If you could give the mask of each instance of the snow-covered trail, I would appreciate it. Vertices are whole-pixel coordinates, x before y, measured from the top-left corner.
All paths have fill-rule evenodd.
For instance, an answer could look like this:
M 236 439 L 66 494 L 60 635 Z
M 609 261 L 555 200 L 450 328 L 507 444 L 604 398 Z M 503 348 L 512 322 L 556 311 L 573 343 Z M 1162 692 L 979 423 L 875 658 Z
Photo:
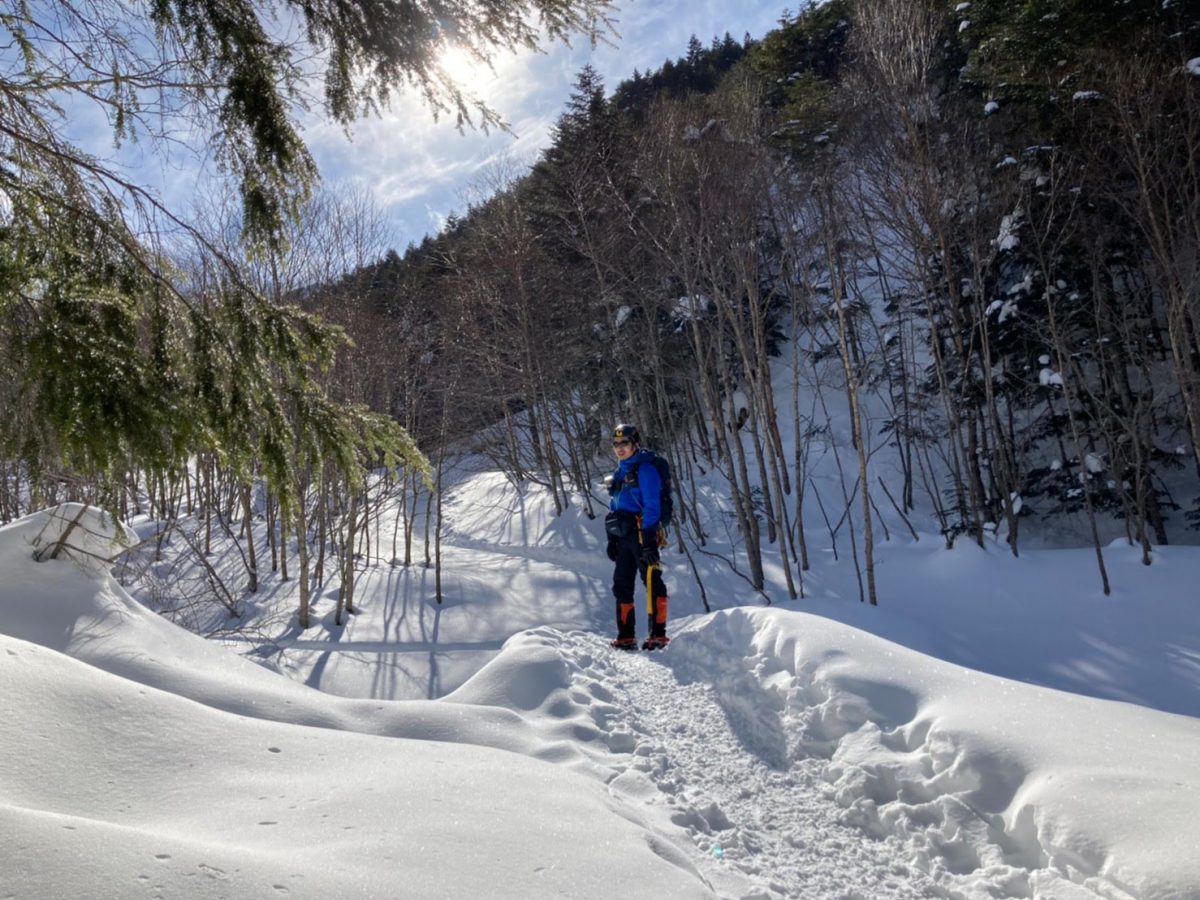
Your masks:
M 935 714 L 882 674 L 906 668 L 908 652 L 815 619 L 806 620 L 803 639 L 786 611 L 734 611 L 680 621 L 672 645 L 663 652 L 628 654 L 610 649 L 607 638 L 592 632 L 535 628 L 512 638 L 494 661 L 445 701 L 511 708 L 550 747 L 567 748 L 592 762 L 582 770 L 602 779 L 614 796 L 685 854 L 719 897 L 745 900 L 779 900 L 783 898 L 887 900 L 932 897 L 978 900 L 995 897 L 1109 900 L 1180 896 L 1153 876 L 1139 884 L 1105 858 L 1077 851 L 1078 839 L 1039 823 L 1035 795 L 1044 780 L 1015 759 L 976 749 L 977 734 L 1012 731 L 1009 714 L 989 702 L 985 676 L 966 689 L 952 687 L 958 671 L 927 672 L 927 689 L 953 707 L 955 689 L 978 697 L 967 726 Z M 1020 715 L 1037 734 L 1050 734 L 1070 722 L 1070 714 L 1037 715 L 1041 689 L 998 683 L 997 690 L 1028 693 Z M 1066 766 L 1048 781 L 1070 795 L 1103 772 Z M 1182 727 L 1184 745 L 1192 731 L 1188 721 L 1171 722 L 1133 708 L 1127 713 L 1151 716 L 1160 728 Z M 1094 722 L 1105 702 L 1078 698 L 1088 722 Z M 839 642 L 879 661 L 874 670 L 836 647 Z M 1130 820 L 1131 828 L 1162 828 L 1151 822 Z M 1081 726 L 1078 739 L 1085 744 L 1096 737 Z
M 637 654 L 612 652 L 602 637 L 578 632 L 552 634 L 572 673 L 572 698 L 586 706 L 610 753 L 604 764 L 618 773 L 608 785 L 618 796 L 656 808 L 691 836 L 695 864 L 721 896 L 747 898 L 854 898 L 890 900 L 946 895 L 909 863 L 912 854 L 891 837 L 879 840 L 838 820 L 846 811 L 838 806 L 827 773 L 828 761 L 788 752 L 789 741 L 782 715 L 768 692 L 747 693 L 744 684 L 723 693 L 721 683 L 689 678 L 672 665 L 672 651 Z
M 862 831 L 841 824 L 831 785 L 825 779 L 826 762 L 811 758 L 788 760 L 785 739 L 769 709 L 758 710 L 738 697 L 738 704 L 723 706 L 716 687 L 704 682 L 681 683 L 662 655 L 621 655 L 610 662 L 611 683 L 625 693 L 617 705 L 625 710 L 630 730 L 642 736 L 634 748 L 635 767 L 649 776 L 675 809 L 671 820 L 688 830 L 708 862 L 702 869 L 715 886 L 730 881 L 731 870 L 745 877 L 766 896 L 797 898 L 906 898 L 931 896 L 929 880 L 909 868 L 901 849 L 870 838 Z
M 345 624 L 292 641 L 280 667 L 295 679 L 334 694 L 377 700 L 438 699 L 432 707 L 454 719 L 454 704 L 505 709 L 520 726 L 525 753 L 574 768 L 606 786 L 620 814 L 650 825 L 652 851 L 664 859 L 679 851 L 722 898 L 1053 898 L 1057 900 L 1135 900 L 1183 896 L 1175 886 L 1196 884 L 1190 855 L 1171 849 L 1192 832 L 1194 779 L 1173 775 L 1195 746 L 1194 722 L 1110 699 L 1158 699 L 1165 710 L 1185 706 L 1191 683 L 1179 662 L 1146 668 L 1162 641 L 1136 640 L 1148 598 L 1138 596 L 1137 614 L 1072 589 L 1081 567 L 1062 552 L 1016 563 L 974 550 L 898 545 L 881 554 L 899 602 L 883 612 L 829 599 L 785 607 L 734 606 L 703 615 L 682 562 L 671 569 L 673 643 L 664 653 L 624 655 L 609 648 L 611 601 L 599 527 L 576 510 L 552 517 L 543 496 L 513 490 L 496 476 L 463 490 L 451 506 L 455 527 L 444 537 L 443 603 L 435 603 L 431 570 L 374 566 L 359 585 L 360 613 Z M 809 578 L 829 598 L 840 596 L 835 567 L 826 565 Z M 1045 596 L 1036 629 L 1010 627 L 1029 616 L 1017 600 Z M 1095 648 L 1117 648 L 1138 664 L 1092 665 Z M 737 603 L 739 581 L 716 573 L 710 591 Z M 1190 622 L 1182 620 L 1166 642 L 1187 653 Z M 1048 599 L 1058 591 L 1069 596 L 1061 610 Z M 1060 683 L 1093 697 L 1056 692 Z

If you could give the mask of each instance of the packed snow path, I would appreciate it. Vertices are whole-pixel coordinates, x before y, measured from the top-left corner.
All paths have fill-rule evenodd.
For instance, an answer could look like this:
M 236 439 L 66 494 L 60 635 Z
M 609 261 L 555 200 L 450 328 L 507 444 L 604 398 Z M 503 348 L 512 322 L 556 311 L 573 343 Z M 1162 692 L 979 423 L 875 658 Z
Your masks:
M 600 634 L 542 627 L 516 635 L 482 675 L 446 699 L 451 702 L 506 706 L 523 714 L 565 763 L 572 747 L 591 762 L 583 768 L 604 780 L 612 794 L 684 851 L 717 896 L 747 900 L 788 898 L 886 900 L 917 898 L 1055 897 L 1059 900 L 1132 900 L 1142 895 L 1108 871 L 1102 859 L 1087 857 L 1063 843 L 1045 844 L 1027 810 L 1010 823 L 1000 814 L 1026 779 L 1017 766 L 962 752 L 957 740 L 923 717 L 903 688 L 873 677 L 840 676 L 835 684 L 816 673 L 846 657 L 838 650 L 820 660 L 795 656 L 795 647 L 768 635 L 770 617 L 733 609 L 680 627 L 669 649 L 652 653 L 615 651 Z
M 689 831 L 701 857 L 697 865 L 721 895 L 754 898 L 868 898 L 879 900 L 938 896 L 929 879 L 908 865 L 906 851 L 892 839 L 876 840 L 838 820 L 846 812 L 838 807 L 826 777 L 827 761 L 806 757 L 792 759 L 778 710 L 764 691 L 756 697 L 740 689 L 723 695 L 719 685 L 680 679 L 670 664 L 670 653 L 623 653 L 609 650 L 602 639 L 577 634 L 564 636 L 563 651 L 575 659 L 581 682 L 594 700 L 595 719 L 607 731 L 610 750 L 630 753 L 630 766 L 609 784 L 615 792 L 653 802 L 664 796 L 673 823 Z

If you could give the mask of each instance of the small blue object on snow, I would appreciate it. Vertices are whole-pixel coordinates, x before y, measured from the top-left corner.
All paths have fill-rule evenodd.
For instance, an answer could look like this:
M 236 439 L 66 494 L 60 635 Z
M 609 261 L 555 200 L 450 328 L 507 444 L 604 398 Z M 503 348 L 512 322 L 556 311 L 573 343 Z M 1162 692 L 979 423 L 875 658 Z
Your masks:
M 711 850 L 711 854 L 714 858 L 719 859 L 723 858 L 724 854 L 723 848 L 719 845 L 714 845 Z

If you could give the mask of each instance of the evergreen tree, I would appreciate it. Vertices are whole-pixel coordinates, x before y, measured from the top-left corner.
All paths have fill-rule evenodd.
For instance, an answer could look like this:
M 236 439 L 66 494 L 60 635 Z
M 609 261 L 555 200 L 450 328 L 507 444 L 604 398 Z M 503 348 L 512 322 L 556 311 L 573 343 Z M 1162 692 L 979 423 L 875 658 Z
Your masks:
M 635 71 L 632 77 L 620 83 L 613 93 L 613 105 L 637 123 L 643 122 L 653 100 L 660 96 L 680 98 L 692 93 L 707 94 L 716 89 L 722 79 L 744 56 L 752 43 L 748 35 L 744 44 L 739 44 L 726 33 L 723 40 L 714 39 L 710 47 L 706 48 L 694 34 L 689 40 L 686 55 L 675 60 L 667 60 L 658 71 L 643 73 Z
M 439 51 L 454 42 L 485 58 L 498 50 L 537 44 L 536 20 L 555 38 L 605 27 L 606 0 L 518 0 L 485 6 L 457 0 L 431 7 L 414 1 L 285 0 L 276 6 L 209 0 L 100 0 L 93 2 L 32 2 L 6 6 L 0 20 L 11 55 L 0 89 L 0 229 L 0 356 L 7 379 L 0 391 L 0 453 L 20 461 L 31 478 L 79 473 L 116 489 L 126 469 L 180 469 L 191 452 L 212 451 L 239 466 L 254 456 L 285 503 L 294 500 L 295 433 L 317 458 L 331 460 L 354 482 L 364 461 L 357 451 L 414 454 L 403 432 L 352 407 L 332 406 L 322 378 L 342 335 L 299 310 L 269 303 L 219 249 L 146 191 L 70 142 L 63 110 L 77 103 L 94 103 L 108 116 L 116 141 L 135 140 L 165 153 L 177 130 L 210 135 L 212 154 L 239 185 L 244 238 L 259 251 L 282 252 L 285 223 L 298 215 L 317 173 L 296 126 L 296 109 L 309 88 L 312 59 L 322 59 L 325 112 L 344 126 L 362 112 L 386 104 L 392 91 L 407 85 L 419 90 L 434 110 L 490 124 L 497 114 L 469 99 L 439 66 Z M 200 241 L 199 255 L 223 267 L 202 292 L 190 289 L 164 249 L 168 230 L 173 252 L 180 233 Z M 290 44 L 275 37 L 273 14 L 280 9 L 303 25 L 304 40 Z
M 769 33 L 752 50 L 749 57 L 751 66 L 765 81 L 767 103 L 776 110 L 779 125 L 773 137 L 774 144 L 792 154 L 806 155 L 812 151 L 815 141 L 824 142 L 830 138 L 837 122 L 836 85 L 846 51 L 846 44 L 851 30 L 848 5 L 844 0 L 834 0 L 828 3 L 808 6 L 794 16 L 784 16 L 779 28 Z

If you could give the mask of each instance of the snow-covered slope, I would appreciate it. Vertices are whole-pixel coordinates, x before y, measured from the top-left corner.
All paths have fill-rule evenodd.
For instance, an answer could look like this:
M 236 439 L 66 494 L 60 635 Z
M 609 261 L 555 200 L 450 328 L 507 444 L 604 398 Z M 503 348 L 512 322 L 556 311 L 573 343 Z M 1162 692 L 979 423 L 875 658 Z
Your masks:
M 248 663 L 139 609 L 109 577 L 87 575 L 68 560 L 35 564 L 28 540 L 43 524 L 37 517 L 0 530 L 0 622 L 0 694 L 6 698 L 0 740 L 0 881 L 5 897 L 66 897 L 495 896 L 498 884 L 508 896 L 639 894 L 686 897 L 709 893 L 685 853 L 605 789 L 602 780 L 570 771 L 583 755 L 554 736 L 552 724 L 543 736 L 516 714 L 455 704 L 366 704 L 326 697 Z M 614 869 L 613 859 L 627 860 L 630 867 Z M 405 732 L 424 740 L 385 736 Z
M 226 713 L 106 673 L 43 647 L 0 637 L 0 688 L 8 699 L 0 765 L 0 840 L 5 848 L 0 873 L 6 897 L 169 897 L 494 896 L 497 883 L 513 896 L 558 895 L 594 896 L 649 889 L 659 896 L 698 897 L 706 893 L 683 852 L 642 826 L 597 783 L 550 764 L 478 746 L 381 737 L 278 723 Z M 613 871 L 612 858 L 628 859 L 632 868 Z
M 583 551 L 597 538 L 587 519 L 555 520 L 570 535 L 454 534 L 449 561 L 489 557 L 496 594 L 523 620 L 534 617 L 545 570 L 554 589 L 580 584 L 584 620 L 520 629 L 444 700 L 403 702 L 331 696 L 253 664 L 148 612 L 94 564 L 33 561 L 30 541 L 46 522 L 39 515 L 0 529 L 0 690 L 6 700 L 0 752 L 0 886 L 16 897 L 373 896 L 578 896 L 1183 898 L 1200 895 L 1199 776 L 1200 720 L 1110 698 L 1117 695 L 1194 710 L 1197 683 L 1196 618 L 1183 612 L 1155 625 L 1200 568 L 1191 548 L 1164 553 L 1154 586 L 1165 598 L 1116 597 L 1089 618 L 1082 557 L 1046 556 L 1046 569 L 993 554 L 908 547 L 884 562 L 897 584 L 927 588 L 904 612 L 874 610 L 840 600 L 832 569 L 812 581 L 817 598 L 789 608 L 734 607 L 677 621 L 671 648 L 655 655 L 614 655 L 588 618 L 604 612 L 602 572 Z M 1006 602 L 997 585 L 1009 568 L 1032 574 L 1022 591 L 1052 584 L 1040 602 Z M 354 628 L 366 627 L 387 598 L 366 592 Z M 1163 666 L 1143 665 L 1132 655 L 1173 646 Z M 1035 680 L 1080 687 L 1089 673 L 1091 697 L 1025 682 Z M 503 616 L 473 636 L 501 640 Z M 461 636 L 443 620 L 438 639 L 454 643 Z M 984 672 L 1007 666 L 1017 679 Z M 463 567 L 463 585 L 480 573 Z

